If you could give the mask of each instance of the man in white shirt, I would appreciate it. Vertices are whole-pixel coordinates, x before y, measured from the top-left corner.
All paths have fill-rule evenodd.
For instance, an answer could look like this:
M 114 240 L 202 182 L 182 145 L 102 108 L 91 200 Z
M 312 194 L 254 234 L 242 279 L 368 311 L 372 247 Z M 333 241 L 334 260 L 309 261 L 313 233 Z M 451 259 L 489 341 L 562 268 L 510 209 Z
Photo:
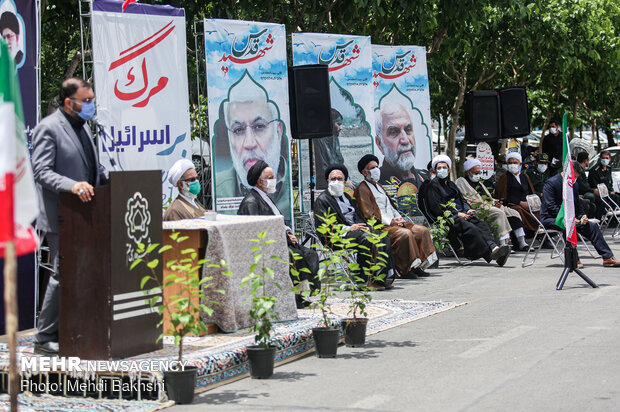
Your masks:
M 355 192 L 356 208 L 366 220 L 373 218 L 385 225 L 391 244 L 395 266 L 402 278 L 413 278 L 430 275 L 423 270 L 433 264 L 437 258 L 430 233 L 428 228 L 404 220 L 382 186 L 378 182 L 380 178 L 380 171 L 377 157 L 369 154 L 361 158 L 358 164 L 358 169 L 365 178 L 363 182 L 359 184 Z

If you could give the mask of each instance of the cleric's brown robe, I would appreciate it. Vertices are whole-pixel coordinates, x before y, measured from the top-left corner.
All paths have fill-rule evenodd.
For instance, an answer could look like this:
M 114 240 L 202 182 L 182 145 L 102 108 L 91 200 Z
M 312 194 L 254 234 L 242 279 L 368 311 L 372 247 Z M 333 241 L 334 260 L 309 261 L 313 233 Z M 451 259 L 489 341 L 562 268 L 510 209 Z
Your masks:
M 503 202 L 505 206 L 517 211 L 520 215 L 522 220 L 523 226 L 526 230 L 534 231 L 538 230 L 539 224 L 529 211 L 529 208 L 524 208 L 519 204 L 512 203 L 507 201 L 509 197 L 508 190 L 508 177 L 509 173 L 504 173 L 498 180 L 495 187 L 495 197 Z M 525 178 L 532 194 L 536 194 L 532 183 L 529 177 L 524 173 L 521 174 L 521 179 Z M 536 217 L 540 218 L 539 212 L 536 212 Z
M 172 221 L 184 219 L 198 218 L 203 216 L 207 210 L 197 201 L 198 209 L 184 199 L 182 196 L 178 196 L 170 205 L 166 210 L 163 217 L 163 221 Z
M 426 227 L 408 222 L 405 222 L 405 227 L 395 226 L 387 226 L 383 229 L 388 231 L 388 236 L 391 242 L 394 263 L 397 270 L 401 275 L 407 274 L 411 268 L 411 265 L 418 257 L 422 263 L 431 256 L 435 251 L 431 237 L 430 232 Z M 356 206 L 358 210 L 367 221 L 373 217 L 379 222 L 381 222 L 381 214 L 372 192 L 368 185 L 365 181 L 358 185 L 355 191 L 355 198 Z M 392 200 L 388 197 L 393 207 L 396 208 Z M 382 187 L 378 183 L 377 186 Z

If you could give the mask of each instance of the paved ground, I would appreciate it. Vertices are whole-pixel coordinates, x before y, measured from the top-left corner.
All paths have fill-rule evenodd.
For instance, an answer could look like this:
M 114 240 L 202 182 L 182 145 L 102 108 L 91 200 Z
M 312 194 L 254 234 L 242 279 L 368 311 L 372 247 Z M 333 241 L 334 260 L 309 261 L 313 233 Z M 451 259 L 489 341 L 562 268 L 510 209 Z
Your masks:
M 375 294 L 378 299 L 394 297 L 415 300 L 468 301 L 467 305 L 371 336 L 365 348 L 339 347 L 337 359 L 320 359 L 310 356 L 277 368 L 271 380 L 244 379 L 198 395 L 192 405 L 174 407 L 173 410 L 351 410 L 494 410 L 541 410 L 548 411 L 619 410 L 620 401 L 620 268 L 602 268 L 601 260 L 582 255 L 586 274 L 600 285 L 599 289 L 589 288 L 577 275 L 571 274 L 563 291 L 555 291 L 555 285 L 562 269 L 560 259 L 550 260 L 548 250 L 532 267 L 521 269 L 521 254 L 512 256 L 504 267 L 475 263 L 466 267 L 457 267 L 454 260 L 443 259 L 440 267 L 426 280 L 400 280 L 394 290 Z M 620 258 L 620 243 L 609 242 L 616 255 Z

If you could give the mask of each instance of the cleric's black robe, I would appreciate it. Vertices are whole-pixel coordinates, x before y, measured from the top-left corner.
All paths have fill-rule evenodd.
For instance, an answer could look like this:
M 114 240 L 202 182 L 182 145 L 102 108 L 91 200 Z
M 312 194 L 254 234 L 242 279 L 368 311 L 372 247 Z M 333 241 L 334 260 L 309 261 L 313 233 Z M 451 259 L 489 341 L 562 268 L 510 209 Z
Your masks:
M 452 244 L 457 238 L 462 243 L 466 257 L 472 261 L 482 257 L 489 261 L 491 251 L 496 245 L 488 225 L 474 216 L 468 220 L 457 217 L 459 212 L 465 213 L 471 208 L 454 183 L 448 180 L 443 182 L 438 177 L 425 184 L 423 190 L 419 193 L 423 196 L 421 202 L 423 212 L 432 223 L 440 216 L 444 216 L 444 212 L 448 211 L 453 220 L 448 236 Z M 454 202 L 456 207 L 448 208 L 448 202 Z
M 314 217 L 315 227 L 320 227 L 324 221 L 321 217 L 326 217 L 331 214 L 335 214 L 336 218 L 336 224 L 343 225 L 351 225 L 346 220 L 335 197 L 330 194 L 328 190 L 324 190 L 315 201 L 314 208 Z M 361 230 L 357 232 L 348 232 L 346 238 L 353 238 L 355 244 L 359 246 L 354 248 L 357 253 L 357 263 L 361 268 L 368 267 L 370 262 L 370 256 L 365 252 L 372 249 L 372 243 L 367 240 L 367 234 Z M 378 252 L 383 252 L 387 255 L 386 264 L 380 273 L 385 273 L 394 267 L 393 263 L 391 246 L 389 238 L 386 235 L 381 241 L 384 245 L 377 249 Z M 354 223 L 366 223 L 365 219 L 363 218 L 355 207 L 355 203 L 349 195 L 345 193 L 342 195 L 347 198 L 351 205 L 355 208 Z M 330 240 L 317 232 L 323 244 L 328 245 Z M 366 281 L 368 280 L 363 271 L 355 275 Z
M 289 249 L 289 255 L 290 261 L 299 272 L 299 279 L 295 278 L 291 273 L 291 279 L 295 285 L 300 281 L 307 280 L 310 284 L 312 290 L 320 287 L 320 281 L 316 278 L 319 268 L 319 261 L 318 254 L 314 250 L 304 247 L 298 242 L 293 244 L 287 234 L 286 236 L 287 242 Z M 275 215 L 272 209 L 256 190 L 251 189 L 242 201 L 237 212 L 238 215 L 261 215 L 266 216 Z M 293 257 L 293 253 L 302 257 L 296 261 Z M 307 268 L 310 272 L 301 271 L 302 268 Z

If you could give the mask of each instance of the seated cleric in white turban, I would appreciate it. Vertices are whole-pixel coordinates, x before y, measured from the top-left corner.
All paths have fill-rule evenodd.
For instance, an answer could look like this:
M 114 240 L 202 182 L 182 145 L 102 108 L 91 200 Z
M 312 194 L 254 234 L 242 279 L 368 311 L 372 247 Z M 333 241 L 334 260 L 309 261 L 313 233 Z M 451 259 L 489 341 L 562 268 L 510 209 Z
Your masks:
M 180 159 L 171 167 L 168 177 L 169 182 L 178 189 L 179 193 L 177 197 L 166 210 L 163 217 L 163 221 L 171 221 L 185 219 L 202 217 L 206 211 L 204 207 L 195 199 L 200 192 L 201 187 L 196 170 L 192 161 L 187 159 Z

